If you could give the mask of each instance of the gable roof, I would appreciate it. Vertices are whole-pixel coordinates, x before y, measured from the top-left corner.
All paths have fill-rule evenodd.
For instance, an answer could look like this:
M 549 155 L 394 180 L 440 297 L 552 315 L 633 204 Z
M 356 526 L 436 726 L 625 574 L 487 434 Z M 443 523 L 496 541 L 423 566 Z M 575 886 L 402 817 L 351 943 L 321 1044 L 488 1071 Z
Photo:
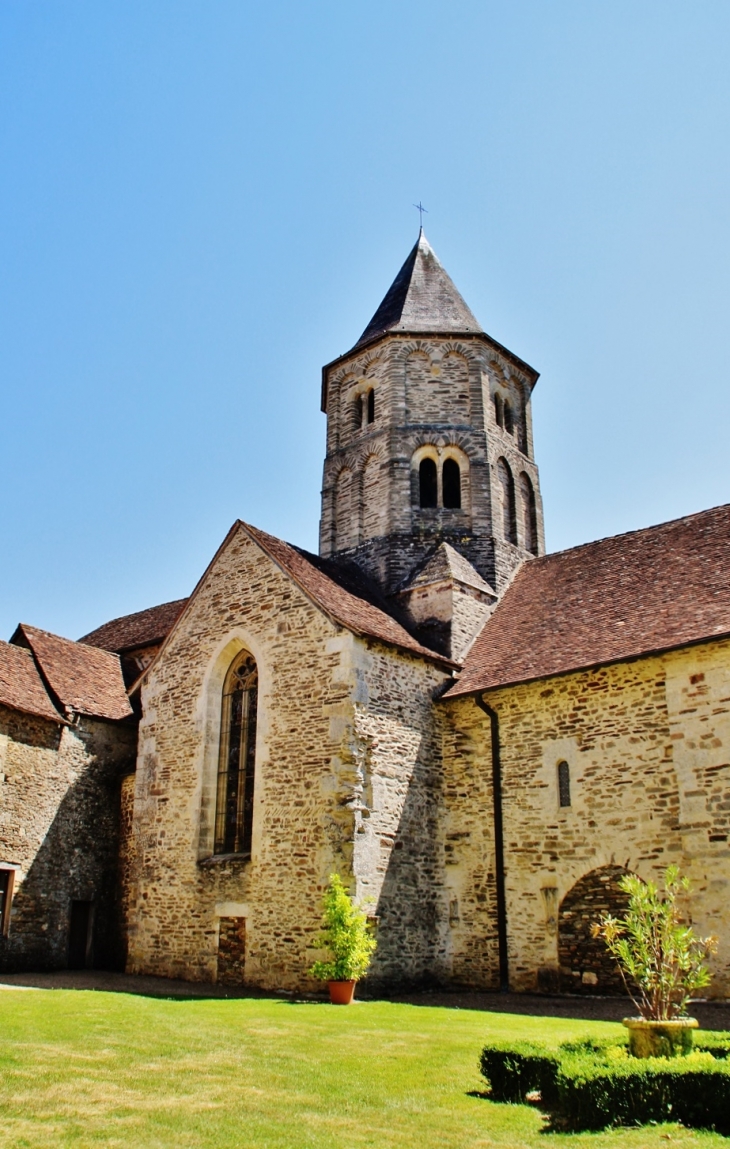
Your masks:
M 118 653 L 160 643 L 168 634 L 187 602 L 187 598 L 176 600 L 111 620 L 79 639 L 80 643 Z
M 32 653 L 47 687 L 67 711 L 118 721 L 131 715 L 132 711 L 125 689 L 118 655 L 73 641 L 21 623 L 10 641 L 15 645 L 27 647 Z
M 453 697 L 646 655 L 730 634 L 730 504 L 653 527 L 623 534 L 525 562 L 472 647 L 458 681 L 444 697 Z
M 64 720 L 51 702 L 30 650 L 0 640 L 0 703 L 10 708 L 62 724 Z
M 422 656 L 447 666 L 457 665 L 450 660 L 421 644 L 390 614 L 375 588 L 358 572 L 306 552 L 240 521 L 239 526 L 297 583 L 311 601 L 335 622 L 358 635 L 376 639 L 384 643 Z
M 371 320 L 357 342 L 356 347 L 378 337 L 388 331 L 461 333 L 483 333 L 483 330 L 433 251 L 421 229 L 417 241 Z
M 206 576 L 235 533 L 241 530 L 289 577 L 295 582 L 312 603 L 334 622 L 358 635 L 375 639 L 385 644 L 419 655 L 450 669 L 458 665 L 444 656 L 422 645 L 389 613 L 375 588 L 356 570 L 343 568 L 330 560 L 322 559 L 237 519 L 227 534 L 154 658 L 130 687 L 129 693 L 133 695 L 156 664 L 177 626 L 194 602 Z

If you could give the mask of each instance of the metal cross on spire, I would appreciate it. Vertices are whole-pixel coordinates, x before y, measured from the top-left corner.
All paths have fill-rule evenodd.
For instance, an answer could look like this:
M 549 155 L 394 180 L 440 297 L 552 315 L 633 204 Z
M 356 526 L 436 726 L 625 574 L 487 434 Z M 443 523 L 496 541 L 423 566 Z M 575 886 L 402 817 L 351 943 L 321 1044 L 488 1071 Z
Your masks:
M 419 211 L 420 219 L 420 229 L 423 230 L 423 216 L 424 212 L 428 214 L 427 209 L 425 209 L 420 201 L 418 202 L 420 203 L 412 205 Z

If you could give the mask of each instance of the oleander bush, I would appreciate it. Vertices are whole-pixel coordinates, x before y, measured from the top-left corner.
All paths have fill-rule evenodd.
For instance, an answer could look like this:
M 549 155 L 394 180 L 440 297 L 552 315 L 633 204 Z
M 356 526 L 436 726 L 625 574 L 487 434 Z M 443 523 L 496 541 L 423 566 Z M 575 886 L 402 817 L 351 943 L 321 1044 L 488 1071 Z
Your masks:
M 573 1130 L 597 1130 L 613 1125 L 633 1125 L 676 1120 L 691 1127 L 712 1129 L 724 1134 L 730 1133 L 730 1034 L 703 1033 L 691 1055 L 670 1060 L 662 1058 L 637 1059 L 630 1056 L 626 1040 L 585 1039 L 566 1043 L 554 1050 L 535 1042 L 492 1042 L 481 1052 L 480 1069 L 489 1082 L 494 1100 L 514 1102 L 525 1101 L 528 1094 L 540 1092 L 541 1106 Z

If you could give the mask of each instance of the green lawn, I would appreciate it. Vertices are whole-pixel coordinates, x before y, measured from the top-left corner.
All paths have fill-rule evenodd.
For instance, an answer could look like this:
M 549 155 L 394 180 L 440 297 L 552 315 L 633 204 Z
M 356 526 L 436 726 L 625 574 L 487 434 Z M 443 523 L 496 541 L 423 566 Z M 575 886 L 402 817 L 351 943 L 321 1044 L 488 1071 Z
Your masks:
M 97 1146 L 244 1149 L 248 1147 L 397 1147 L 403 1149 L 462 1149 L 466 1147 L 603 1147 L 730 1146 L 730 1139 L 666 1126 L 573 1136 L 542 1133 L 543 1117 L 531 1107 L 501 1105 L 468 1094 L 485 1088 L 476 1066 L 480 1047 L 487 1035 L 536 1037 L 553 1042 L 588 1033 L 611 1033 L 615 1025 L 383 1003 L 359 1003 L 349 1008 L 271 1000 L 163 1000 L 95 992 L 0 989 L 0 1146 L 21 1147 Z

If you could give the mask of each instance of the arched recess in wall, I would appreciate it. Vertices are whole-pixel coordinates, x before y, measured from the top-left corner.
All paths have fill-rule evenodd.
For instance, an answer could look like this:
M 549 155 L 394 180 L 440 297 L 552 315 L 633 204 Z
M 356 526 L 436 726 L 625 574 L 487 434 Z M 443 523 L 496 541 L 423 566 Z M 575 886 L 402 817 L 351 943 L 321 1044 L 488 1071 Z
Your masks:
M 258 667 L 252 654 L 245 650 L 237 655 L 227 673 L 223 687 L 216 795 L 216 808 L 214 838 L 214 854 L 251 855 L 255 777 L 256 734 L 258 705 Z
M 387 505 L 386 501 L 387 493 L 382 483 L 382 471 L 380 458 L 373 454 L 366 459 L 363 471 L 363 540 L 384 535 L 386 528 Z
M 538 551 L 536 504 L 534 489 L 528 475 L 522 471 L 519 481 L 524 540 L 525 549 L 536 555 Z
M 609 954 L 604 942 L 591 936 L 591 927 L 605 912 L 617 917 L 624 914 L 628 905 L 628 897 L 619 887 L 618 882 L 627 872 L 622 866 L 608 865 L 591 871 L 578 880 L 561 902 L 558 917 L 558 951 L 561 991 L 600 994 L 624 993 L 625 989 L 613 958 Z
M 441 378 L 446 390 L 440 401 L 446 408 L 440 414 L 440 421 L 468 424 L 470 420 L 469 381 L 469 371 L 468 362 L 464 355 L 457 351 L 449 351 L 443 358 L 441 364 Z M 438 385 L 438 378 L 433 382 Z
M 504 402 L 502 397 L 499 393 L 495 393 L 493 398 L 495 419 L 498 426 L 503 429 L 504 427 Z
M 505 540 L 517 546 L 515 494 L 515 488 L 513 476 L 509 464 L 502 456 L 497 462 L 497 470 L 500 489 L 502 532 Z
M 356 546 L 359 540 L 359 513 L 356 478 L 352 471 L 348 468 L 343 468 L 337 477 L 335 493 L 335 545 L 337 550 L 341 550 Z
M 414 350 L 405 359 L 405 386 L 407 421 L 411 423 L 432 422 L 436 420 L 437 405 L 435 401 L 433 385 L 435 381 L 431 373 L 431 362 L 429 357 L 424 351 Z

